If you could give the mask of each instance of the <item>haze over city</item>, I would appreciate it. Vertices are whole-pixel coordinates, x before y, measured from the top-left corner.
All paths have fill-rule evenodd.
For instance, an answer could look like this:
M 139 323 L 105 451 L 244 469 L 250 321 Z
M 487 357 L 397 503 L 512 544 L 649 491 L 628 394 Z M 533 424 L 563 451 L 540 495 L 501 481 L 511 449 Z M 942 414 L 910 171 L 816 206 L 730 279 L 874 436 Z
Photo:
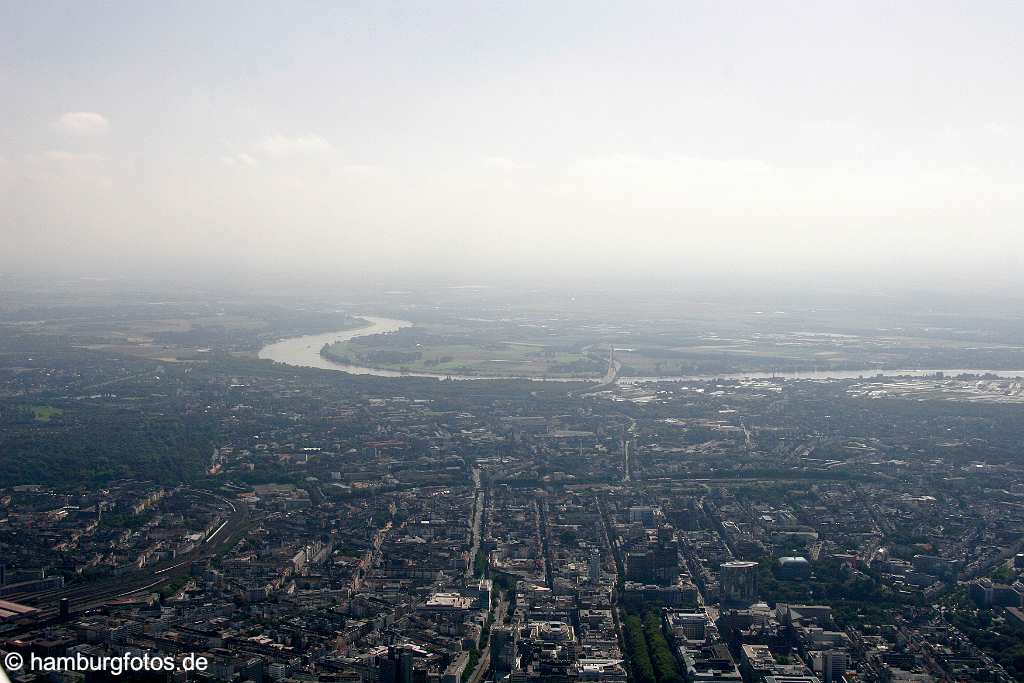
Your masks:
M 1024 2 L 619 1 L 581 0 L 351 2 L 0 0 L 0 683 L 1019 683 L 1024 680 L 1024 134 Z
M 966 287 L 1020 284 L 1024 207 L 1024 97 L 1019 34 L 1024 8 L 1014 3 L 933 2 L 627 3 L 115 3 L 7 2 L 0 10 L 0 231 L 4 240 L 0 269 L 15 273 L 128 276 L 275 278 L 295 276 L 445 277 L 453 281 L 515 277 L 728 278 Z

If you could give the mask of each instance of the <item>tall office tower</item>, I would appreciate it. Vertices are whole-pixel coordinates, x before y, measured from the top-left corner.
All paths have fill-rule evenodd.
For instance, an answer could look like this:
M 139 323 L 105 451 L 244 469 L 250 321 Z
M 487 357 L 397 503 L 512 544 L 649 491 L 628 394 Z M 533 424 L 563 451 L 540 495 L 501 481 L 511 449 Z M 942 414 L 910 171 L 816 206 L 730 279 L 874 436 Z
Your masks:
M 673 585 L 679 576 L 679 548 L 678 543 L 675 539 L 675 535 L 673 527 L 669 525 L 662 525 L 657 532 L 657 544 L 654 550 L 654 578 L 660 585 Z

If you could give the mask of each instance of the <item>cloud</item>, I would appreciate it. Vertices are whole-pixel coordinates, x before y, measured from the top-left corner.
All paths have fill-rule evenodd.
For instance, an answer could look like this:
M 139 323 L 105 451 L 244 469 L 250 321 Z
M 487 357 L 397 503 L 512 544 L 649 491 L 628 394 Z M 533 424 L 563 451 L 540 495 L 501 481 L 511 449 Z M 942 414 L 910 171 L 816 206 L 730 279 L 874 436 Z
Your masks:
M 102 156 L 90 153 L 80 153 L 59 149 L 51 149 L 33 153 L 25 155 L 25 160 L 30 164 L 37 165 L 50 164 L 63 165 L 74 164 L 82 162 L 100 162 L 104 160 Z
M 109 189 L 113 187 L 113 179 L 110 174 L 111 168 L 108 158 L 98 154 L 77 152 L 60 149 L 48 149 L 23 155 L 22 162 L 19 166 L 19 176 L 30 183 L 37 184 L 59 183 L 54 192 L 69 190 L 73 187 L 96 189 Z
M 229 154 L 221 157 L 221 162 L 229 166 L 257 166 L 257 160 L 247 153 L 238 153 L 236 154 Z
M 491 156 L 484 159 L 485 165 L 498 170 L 507 171 L 513 171 L 525 168 L 524 164 L 510 158 L 499 156 Z
M 389 175 L 389 170 L 381 166 L 370 164 L 361 164 L 355 163 L 345 165 L 341 168 L 342 172 L 348 175 L 366 178 L 383 178 Z
M 54 124 L 62 132 L 77 135 L 92 135 L 105 133 L 109 128 L 109 121 L 103 115 L 93 112 L 82 111 L 78 112 L 68 112 L 61 115 Z
M 331 150 L 332 146 L 328 141 L 317 135 L 310 134 L 297 136 L 274 135 L 266 138 L 257 145 L 257 149 L 265 155 L 276 158 L 321 153 Z
M 679 174 L 693 174 L 702 176 L 709 173 L 729 175 L 734 174 L 753 175 L 770 173 L 776 169 L 772 165 L 762 160 L 753 158 L 720 158 L 688 156 L 655 157 L 635 155 L 614 154 L 581 159 L 578 166 L 589 171 L 605 173 L 620 173 L 633 174 L 643 171 L 663 177 L 672 177 Z

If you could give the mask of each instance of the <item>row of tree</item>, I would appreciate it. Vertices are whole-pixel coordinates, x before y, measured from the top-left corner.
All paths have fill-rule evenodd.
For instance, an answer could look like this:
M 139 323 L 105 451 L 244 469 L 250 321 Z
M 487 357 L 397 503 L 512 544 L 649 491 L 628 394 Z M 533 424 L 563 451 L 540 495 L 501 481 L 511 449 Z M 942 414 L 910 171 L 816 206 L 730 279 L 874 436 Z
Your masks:
M 623 622 L 623 637 L 632 677 L 637 683 L 683 683 L 683 679 L 669 644 L 661 627 L 661 619 L 656 611 L 647 611 L 642 617 L 635 613 L 627 612 Z

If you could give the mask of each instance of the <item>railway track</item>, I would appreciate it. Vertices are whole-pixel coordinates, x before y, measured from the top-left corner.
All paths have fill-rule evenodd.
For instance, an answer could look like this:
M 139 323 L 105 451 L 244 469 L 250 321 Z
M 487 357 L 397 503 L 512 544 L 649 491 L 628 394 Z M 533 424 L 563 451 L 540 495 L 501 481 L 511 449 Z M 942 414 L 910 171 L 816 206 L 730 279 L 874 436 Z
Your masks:
M 61 599 L 67 598 L 70 603 L 70 612 L 74 614 L 97 608 L 111 601 L 145 591 L 157 590 L 175 578 L 190 574 L 193 565 L 222 553 L 236 533 L 244 527 L 249 518 L 249 512 L 245 505 L 235 503 L 209 492 L 203 491 L 207 495 L 218 498 L 230 506 L 231 512 L 227 519 L 202 543 L 184 559 L 179 557 L 146 568 L 128 571 L 118 577 L 92 583 L 40 591 L 19 593 L 8 595 L 3 599 L 34 607 L 39 610 L 36 621 L 54 619 L 59 613 Z

